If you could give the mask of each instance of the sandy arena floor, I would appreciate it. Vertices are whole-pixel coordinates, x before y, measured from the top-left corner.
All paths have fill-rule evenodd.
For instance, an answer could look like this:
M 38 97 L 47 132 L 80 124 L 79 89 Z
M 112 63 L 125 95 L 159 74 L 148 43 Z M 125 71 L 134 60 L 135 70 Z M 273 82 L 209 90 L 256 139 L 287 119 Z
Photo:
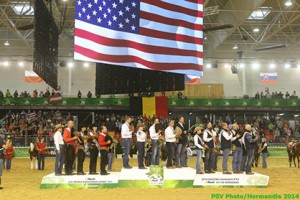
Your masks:
M 180 199 L 189 199 L 196 200 L 212 199 L 211 195 L 216 193 L 221 194 L 277 194 L 282 195 L 282 200 L 284 194 L 296 194 L 300 195 L 300 169 L 294 167 L 289 168 L 287 159 L 278 159 L 273 158 L 268 160 L 269 169 L 255 168 L 253 171 L 271 176 L 268 188 L 225 188 L 217 189 L 209 188 L 187 189 L 68 189 L 70 190 L 57 189 L 43 190 L 39 189 L 39 185 L 43 176 L 53 172 L 54 166 L 54 159 L 46 159 L 46 167 L 44 171 L 30 170 L 30 163 L 29 159 L 13 159 L 12 164 L 12 170 L 9 172 L 4 171 L 2 179 L 4 190 L 0 191 L 0 200 L 24 200 L 35 199 L 39 200 L 74 199 L 78 200 L 85 199 L 114 199 L 118 200 L 122 199 L 129 200 L 137 199 L 141 200 Z M 116 159 L 114 165 L 114 171 L 120 171 L 121 167 L 121 159 Z M 188 162 L 190 167 L 195 167 L 195 159 L 190 158 Z M 130 160 L 131 166 L 136 166 L 138 161 L 134 159 Z M 87 158 L 83 169 L 87 170 L 89 161 Z M 221 158 L 217 166 L 221 166 Z M 228 163 L 232 163 L 230 159 Z M 98 168 L 100 167 L 98 162 Z

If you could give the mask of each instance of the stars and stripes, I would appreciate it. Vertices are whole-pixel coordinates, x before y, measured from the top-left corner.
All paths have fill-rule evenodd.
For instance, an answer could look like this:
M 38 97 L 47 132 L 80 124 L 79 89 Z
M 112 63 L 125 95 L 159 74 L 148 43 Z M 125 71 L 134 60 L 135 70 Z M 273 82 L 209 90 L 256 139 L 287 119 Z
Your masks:
M 140 0 L 76 0 L 75 27 L 75 38 L 74 55 L 75 59 L 89 61 L 102 62 L 119 65 L 157 70 L 162 70 L 188 74 L 191 75 L 202 75 L 203 53 L 203 0 Z

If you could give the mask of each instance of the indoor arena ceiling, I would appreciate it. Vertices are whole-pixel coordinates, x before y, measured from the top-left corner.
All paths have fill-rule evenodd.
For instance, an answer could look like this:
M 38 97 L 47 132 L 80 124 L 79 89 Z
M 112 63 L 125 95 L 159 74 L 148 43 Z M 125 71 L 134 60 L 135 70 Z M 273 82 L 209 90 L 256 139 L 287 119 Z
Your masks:
M 287 0 L 204 0 L 204 27 L 205 31 L 204 50 L 204 55 L 207 60 L 222 59 L 271 59 L 275 60 L 298 59 L 300 52 L 300 1 L 291 0 L 292 5 L 288 6 Z M 11 59 L 31 59 L 33 54 L 33 31 L 32 27 L 33 21 L 33 12 L 32 7 L 33 1 L 4 0 L 0 0 L 0 54 L 2 60 L 6 57 L 11 57 Z M 53 0 L 53 10 L 55 19 L 61 31 L 59 45 L 59 57 L 73 57 L 73 39 L 74 17 L 74 0 L 56 1 Z M 222 25 L 227 25 L 232 28 L 217 30 Z

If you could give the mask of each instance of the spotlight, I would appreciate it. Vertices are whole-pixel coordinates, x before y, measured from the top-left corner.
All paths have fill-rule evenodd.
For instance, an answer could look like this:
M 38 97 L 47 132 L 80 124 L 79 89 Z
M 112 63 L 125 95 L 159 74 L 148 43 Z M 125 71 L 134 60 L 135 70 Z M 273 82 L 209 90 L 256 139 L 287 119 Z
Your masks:
M 288 63 L 284 63 L 286 64 L 284 65 L 286 69 L 290 68 L 292 66 Z
M 69 68 L 72 68 L 74 66 L 73 62 L 70 62 L 67 64 Z
M 230 66 L 230 65 L 226 63 L 224 66 L 224 68 L 229 68 Z
M 240 65 L 239 63 L 239 68 L 244 68 L 246 66 L 244 65 L 246 64 L 242 63 Z
M 211 68 L 212 66 L 209 62 L 207 65 L 207 68 Z
M 259 64 L 257 63 L 253 63 L 252 66 L 253 69 L 258 69 L 259 68 Z
M 273 63 L 270 64 L 270 69 L 273 69 L 277 66 Z
M 10 44 L 8 40 L 4 42 L 5 47 L 6 46 L 9 46 Z
M 8 65 L 9 67 L 9 62 L 7 61 L 5 61 L 4 60 L 3 65 L 7 67 Z
M 21 62 L 18 62 L 18 66 L 23 67 L 24 66 L 24 62 L 23 61 L 19 61 Z
M 235 44 L 232 49 L 235 50 L 239 49 L 238 48 L 238 46 L 239 45 Z
M 84 67 L 86 68 L 89 67 L 89 63 L 84 63 Z
M 254 27 L 253 32 L 259 32 L 261 30 L 259 28 L 255 28 Z
M 293 4 L 291 0 L 287 0 L 285 3 L 286 8 L 287 7 L 292 6 L 292 4 Z

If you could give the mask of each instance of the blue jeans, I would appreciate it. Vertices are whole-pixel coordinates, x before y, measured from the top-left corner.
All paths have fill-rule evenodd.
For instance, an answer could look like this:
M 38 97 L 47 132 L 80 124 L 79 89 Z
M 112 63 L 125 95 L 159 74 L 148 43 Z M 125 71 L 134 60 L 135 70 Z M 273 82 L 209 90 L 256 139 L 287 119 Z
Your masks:
M 262 168 L 267 168 L 267 159 L 268 153 L 262 153 Z
M 130 146 L 131 146 L 130 142 L 131 138 L 124 138 L 122 139 L 123 141 L 124 148 L 123 163 L 123 167 L 129 167 L 129 160 Z
M 56 153 L 55 168 L 55 175 L 61 174 L 62 173 L 63 165 L 65 161 L 65 155 L 64 146 L 62 145 L 60 145 L 60 153 L 59 155 L 56 149 Z
M 114 153 L 110 152 L 108 154 L 108 170 L 112 170 L 112 166 L 114 159 Z
M 212 154 L 213 154 L 211 150 L 212 149 L 206 149 L 205 152 L 205 168 L 204 166 L 205 171 L 210 171 L 212 170 L 214 159 L 213 161 Z
M 223 151 L 223 155 L 222 168 L 223 172 L 229 171 L 228 170 L 228 166 L 227 168 L 229 154 L 230 150 L 231 149 L 224 149 Z
M 137 146 L 138 158 L 138 166 L 139 168 L 143 168 L 144 166 L 144 162 L 145 146 L 145 142 L 137 142 Z
M 241 170 L 242 154 L 243 152 L 242 147 L 236 147 L 236 151 L 234 152 L 233 153 L 232 168 L 235 173 L 235 171 L 239 171 Z
M 46 154 L 38 154 L 37 159 L 38 157 L 38 170 L 44 170 L 45 160 Z
M 247 154 L 246 169 L 246 173 L 250 173 L 251 171 L 252 164 L 254 156 L 254 149 L 247 149 Z
M 0 178 L 1 178 L 3 170 L 4 160 L 0 158 Z
M 202 154 L 202 150 L 200 149 L 196 149 L 197 158 L 196 165 L 196 173 L 202 172 L 201 171 L 201 164 Z
M 152 154 L 151 165 L 159 165 L 160 152 L 160 148 L 158 147 L 159 143 L 158 140 L 152 140 Z
M 182 165 L 180 166 L 185 166 L 187 165 L 186 160 L 186 144 L 177 144 L 176 151 L 176 156 L 175 158 L 176 166 Z
M 12 158 L 6 158 L 6 169 L 9 170 L 11 169 L 11 162 Z
M 213 152 L 211 156 L 212 164 L 212 169 L 216 171 L 217 171 L 218 167 L 217 168 L 218 160 L 219 155 L 218 155 L 214 153 Z

